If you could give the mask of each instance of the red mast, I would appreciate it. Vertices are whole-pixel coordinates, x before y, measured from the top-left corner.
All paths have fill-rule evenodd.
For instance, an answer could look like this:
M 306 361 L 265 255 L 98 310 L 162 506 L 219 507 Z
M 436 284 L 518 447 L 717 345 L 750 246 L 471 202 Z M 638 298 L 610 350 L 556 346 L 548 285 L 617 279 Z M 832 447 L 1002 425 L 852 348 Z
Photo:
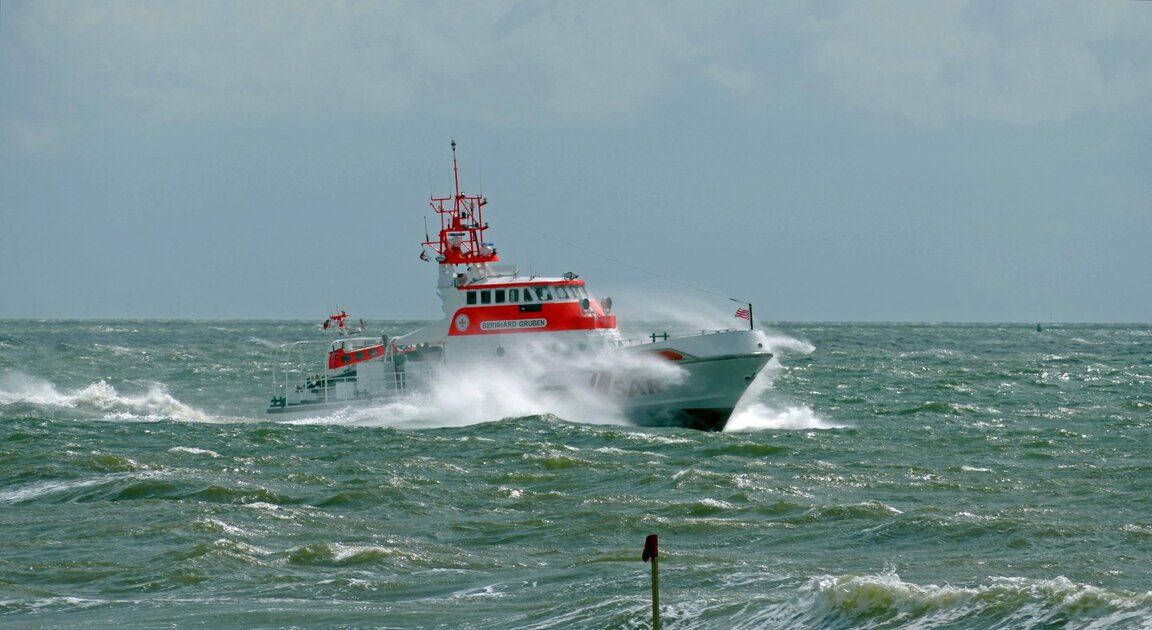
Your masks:
M 428 240 L 422 243 L 437 252 L 437 261 L 441 264 L 473 264 L 495 262 L 499 260 L 495 249 L 492 244 L 483 242 L 484 231 L 488 228 L 482 217 L 482 208 L 487 204 L 487 200 L 480 196 L 467 196 L 460 189 L 458 166 L 456 155 L 456 144 L 453 139 L 452 144 L 455 191 L 454 196 L 441 198 L 431 197 L 430 205 L 440 218 L 441 225 L 438 241 Z

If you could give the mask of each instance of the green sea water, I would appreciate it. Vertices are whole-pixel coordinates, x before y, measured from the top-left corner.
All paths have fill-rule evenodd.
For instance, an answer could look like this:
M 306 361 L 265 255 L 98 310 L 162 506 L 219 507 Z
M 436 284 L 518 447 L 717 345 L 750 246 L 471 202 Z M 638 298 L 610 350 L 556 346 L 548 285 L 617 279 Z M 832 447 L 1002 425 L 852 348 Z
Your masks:
M 667 628 L 1152 628 L 1152 325 L 947 325 L 778 323 L 769 325 L 774 359 L 725 433 L 636 428 L 540 401 L 503 381 L 495 388 L 482 375 L 412 400 L 289 422 L 264 417 L 277 345 L 320 335 L 313 321 L 5 321 L 0 332 L 0 626 L 17 628 L 128 627 L 650 628 L 650 571 L 639 559 L 646 534 L 660 535 L 661 613 Z M 411 328 L 412 322 L 368 322 L 371 328 L 391 335 Z

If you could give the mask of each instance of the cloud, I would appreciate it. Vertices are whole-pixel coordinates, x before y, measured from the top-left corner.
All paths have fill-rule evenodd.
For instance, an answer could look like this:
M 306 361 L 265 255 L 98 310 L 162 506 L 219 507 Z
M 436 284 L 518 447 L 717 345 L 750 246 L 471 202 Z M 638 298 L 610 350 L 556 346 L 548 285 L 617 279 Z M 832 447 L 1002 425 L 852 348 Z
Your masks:
M 620 3 L 608 11 L 601 10 L 611 5 L 582 2 L 562 2 L 548 5 L 551 9 L 521 23 L 499 44 L 502 60 L 529 60 L 541 75 L 544 89 L 538 94 L 552 111 L 567 116 L 595 116 L 627 113 L 660 91 L 672 77 L 673 68 L 699 52 L 689 20 L 685 15 L 643 3 Z
M 508 112 L 507 119 L 540 113 L 572 117 L 628 114 L 662 88 L 673 73 L 669 66 L 694 51 L 691 15 L 642 3 L 562 2 L 537 5 L 532 3 L 392 2 L 225 1 L 157 2 L 127 0 L 80 3 L 63 0 L 45 0 L 21 6 L 7 15 L 25 58 L 34 65 L 36 94 L 61 106 L 131 111 L 147 120 L 204 117 L 380 115 L 424 109 Z
M 927 3 L 892 1 L 848 3 L 835 15 L 821 22 L 809 56 L 810 62 L 851 104 L 874 112 L 896 114 L 920 123 L 936 124 L 955 119 L 971 119 L 1018 124 L 1031 124 L 1062 120 L 1084 112 L 1142 106 L 1152 94 L 1152 67 L 1145 63 L 1125 64 L 1125 60 L 1147 59 L 1152 52 L 1146 33 L 1152 32 L 1152 13 L 1134 3 L 982 3 L 957 0 Z
M 557 3 L 428 1 L 360 2 L 287 0 L 103 1 L 42 0 L 13 6 L 5 2 L 0 73 L 18 87 L 1 106 L 0 130 L 27 153 L 43 152 L 111 119 L 140 124 L 435 114 L 455 120 L 477 120 L 503 127 L 661 116 L 690 90 L 710 89 L 753 110 L 774 102 L 787 107 L 808 107 L 832 89 L 834 109 L 846 105 L 926 123 L 973 119 L 1022 124 L 1060 120 L 1088 111 L 1140 107 L 1152 97 L 1152 39 L 1152 13 L 1134 4 L 1060 4 L 879 1 L 777 6 L 748 1 L 686 2 L 569 0 Z
M 81 3 L 49 0 L 28 5 L 16 17 L 22 42 L 41 75 L 38 87 L 56 102 L 111 108 L 128 108 L 149 117 L 274 115 L 371 108 L 393 111 L 410 104 L 410 83 L 396 66 L 395 37 L 370 31 L 364 17 L 376 18 L 369 21 L 389 24 L 389 11 L 357 9 L 353 4 L 340 11 L 325 11 L 322 4 L 305 2 L 245 3 L 197 2 L 113 2 Z
M 18 118 L 7 121 L 6 127 L 9 135 L 24 152 L 31 155 L 42 155 L 48 152 L 59 143 L 62 135 L 61 128 L 54 126 L 34 124 L 27 120 Z
M 728 91 L 738 96 L 746 94 L 752 91 L 757 82 L 755 73 L 746 70 L 736 69 L 719 65 L 711 65 L 705 69 L 705 75 L 716 84 Z

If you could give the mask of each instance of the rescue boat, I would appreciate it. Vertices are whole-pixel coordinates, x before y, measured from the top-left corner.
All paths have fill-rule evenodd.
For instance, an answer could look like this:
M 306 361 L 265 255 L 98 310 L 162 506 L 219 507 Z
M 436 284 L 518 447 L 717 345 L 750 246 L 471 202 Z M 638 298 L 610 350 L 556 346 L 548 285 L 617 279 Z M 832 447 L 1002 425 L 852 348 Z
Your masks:
M 372 336 L 348 328 L 343 310 L 327 318 L 324 329 L 336 324 L 337 338 L 327 343 L 326 359 L 314 371 L 300 367 L 310 361 L 304 353 L 317 342 L 298 342 L 284 347 L 284 359 L 274 372 L 269 414 L 306 414 L 358 404 L 385 403 L 437 386 L 455 370 L 517 365 L 533 365 L 532 382 L 543 391 L 594 397 L 617 408 L 629 421 L 641 426 L 676 426 L 721 431 L 750 384 L 772 357 L 764 334 L 754 329 L 750 307 L 737 310 L 737 317 L 748 321 L 748 329 L 725 329 L 684 336 L 655 335 L 639 342 L 626 339 L 620 334 L 611 298 L 598 299 L 575 273 L 551 277 L 522 274 L 517 266 L 502 264 L 495 246 L 484 238 L 489 225 L 484 216 L 487 198 L 461 192 L 456 143 L 452 142 L 455 194 L 429 199 L 440 226 L 436 239 L 425 235 L 420 256 L 437 264 L 437 292 L 443 304 L 443 319 L 398 337 Z

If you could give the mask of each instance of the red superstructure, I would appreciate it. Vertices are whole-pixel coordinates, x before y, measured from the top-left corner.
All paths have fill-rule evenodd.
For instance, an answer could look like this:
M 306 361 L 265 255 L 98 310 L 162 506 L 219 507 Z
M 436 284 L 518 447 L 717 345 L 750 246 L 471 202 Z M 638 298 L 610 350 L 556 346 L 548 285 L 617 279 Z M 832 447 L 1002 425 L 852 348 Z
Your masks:
M 489 226 L 482 215 L 488 200 L 481 195 L 468 195 L 461 190 L 456 143 L 452 141 L 455 193 L 451 196 L 431 198 L 430 205 L 441 222 L 437 240 L 427 236 L 422 245 L 434 250 L 439 268 L 439 294 L 444 304 L 445 322 L 421 331 L 417 336 L 421 341 L 455 347 L 455 353 L 484 355 L 497 346 L 451 343 L 462 338 L 478 340 L 482 337 L 529 337 L 535 342 L 552 333 L 562 334 L 560 341 L 576 346 L 604 345 L 616 331 L 616 317 L 611 314 L 611 301 L 605 300 L 603 304 L 588 293 L 585 282 L 570 272 L 561 277 L 521 276 L 516 266 L 494 264 L 500 261 L 495 246 L 483 238 Z
M 370 360 L 384 358 L 385 348 L 383 344 L 367 346 L 358 345 L 353 347 L 350 343 L 347 348 L 337 341 L 328 355 L 328 370 L 337 370 Z

